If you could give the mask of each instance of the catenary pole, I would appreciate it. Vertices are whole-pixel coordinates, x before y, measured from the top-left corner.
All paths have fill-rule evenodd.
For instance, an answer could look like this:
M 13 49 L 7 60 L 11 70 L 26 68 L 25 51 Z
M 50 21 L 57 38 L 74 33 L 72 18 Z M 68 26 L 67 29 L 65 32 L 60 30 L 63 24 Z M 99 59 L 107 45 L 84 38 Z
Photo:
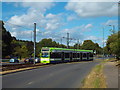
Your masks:
M 36 23 L 34 23 L 34 59 L 33 64 L 35 64 L 36 51 Z
M 32 41 L 32 37 L 33 39 L 32 34 L 33 30 L 32 32 L 31 30 L 31 43 Z
M 67 33 L 67 48 L 69 48 L 69 33 Z
M 103 28 L 103 60 L 104 58 L 104 26 Z
M 79 48 L 79 38 L 77 42 L 78 43 L 77 48 L 78 50 Z

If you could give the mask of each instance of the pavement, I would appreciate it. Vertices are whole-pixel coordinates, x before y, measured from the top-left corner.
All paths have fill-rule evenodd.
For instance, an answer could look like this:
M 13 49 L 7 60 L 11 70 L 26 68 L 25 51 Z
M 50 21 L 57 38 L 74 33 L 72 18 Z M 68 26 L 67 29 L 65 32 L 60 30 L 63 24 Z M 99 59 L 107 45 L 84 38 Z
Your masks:
M 119 67 L 115 66 L 115 62 L 107 62 L 104 64 L 104 68 L 103 71 L 106 79 L 107 87 L 108 88 L 118 88 L 118 73 L 120 77 L 120 74 L 118 72 L 118 68 Z
M 20 64 L 24 64 L 24 62 L 19 62 L 21 63 L 0 63 L 0 66 L 5 65 L 11 65 Z
M 21 61 L 18 63 L 14 63 L 4 62 L 0 63 L 0 66 L 5 65 L 12 65 L 19 64 L 23 64 L 24 62 L 25 61 Z
M 2 87 L 5 88 L 80 88 L 82 84 L 81 81 L 82 83 L 82 81 L 88 74 L 95 65 L 99 64 L 99 61 L 92 61 L 88 62 L 84 62 L 70 63 L 57 64 L 55 65 L 45 67 L 41 67 L 36 69 L 23 71 L 21 72 L 13 73 L 5 75 L 2 76 Z

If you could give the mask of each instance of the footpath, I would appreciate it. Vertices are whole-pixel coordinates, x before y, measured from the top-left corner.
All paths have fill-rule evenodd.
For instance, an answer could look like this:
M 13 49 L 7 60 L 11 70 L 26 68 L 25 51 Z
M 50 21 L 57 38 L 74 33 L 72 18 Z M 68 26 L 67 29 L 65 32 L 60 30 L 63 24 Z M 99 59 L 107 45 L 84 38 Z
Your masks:
M 108 63 L 104 63 L 104 67 L 103 72 L 105 76 L 107 85 L 107 88 L 120 88 L 118 84 L 119 84 L 118 80 L 119 81 L 118 79 L 120 79 L 120 68 L 115 65 L 115 62 L 106 62 Z

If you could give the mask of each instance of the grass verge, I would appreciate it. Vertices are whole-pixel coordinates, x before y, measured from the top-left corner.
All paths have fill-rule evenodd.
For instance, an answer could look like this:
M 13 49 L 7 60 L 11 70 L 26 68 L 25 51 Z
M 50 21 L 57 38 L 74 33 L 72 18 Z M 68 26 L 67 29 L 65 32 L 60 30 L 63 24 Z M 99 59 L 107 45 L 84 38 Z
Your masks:
M 96 66 L 95 66 L 89 74 L 84 80 L 83 78 L 82 84 L 83 84 L 82 88 L 106 88 L 107 86 L 106 85 L 105 78 L 103 74 L 103 66 L 104 65 L 100 64 Z

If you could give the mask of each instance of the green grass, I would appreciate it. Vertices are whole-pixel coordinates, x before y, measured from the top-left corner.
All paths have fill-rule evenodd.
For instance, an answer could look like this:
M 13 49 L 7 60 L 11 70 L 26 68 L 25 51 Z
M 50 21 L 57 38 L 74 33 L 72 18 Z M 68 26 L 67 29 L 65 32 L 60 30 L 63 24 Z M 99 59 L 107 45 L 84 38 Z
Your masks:
M 82 88 L 106 88 L 106 84 L 105 79 L 103 73 L 103 66 L 104 65 L 100 64 L 96 66 L 95 66 L 86 78 L 82 80 L 84 81 L 80 82 L 83 84 Z
M 114 58 L 108 58 L 110 59 L 106 59 L 101 62 L 102 63 L 104 63 L 112 61 L 116 61 L 116 59 Z
M 85 78 L 80 82 L 83 84 L 85 83 Z
M 102 65 L 97 65 L 95 68 L 96 72 L 100 72 L 102 68 Z
M 93 84 L 95 88 L 99 88 L 100 86 L 100 78 L 96 77 L 95 82 L 94 80 Z

